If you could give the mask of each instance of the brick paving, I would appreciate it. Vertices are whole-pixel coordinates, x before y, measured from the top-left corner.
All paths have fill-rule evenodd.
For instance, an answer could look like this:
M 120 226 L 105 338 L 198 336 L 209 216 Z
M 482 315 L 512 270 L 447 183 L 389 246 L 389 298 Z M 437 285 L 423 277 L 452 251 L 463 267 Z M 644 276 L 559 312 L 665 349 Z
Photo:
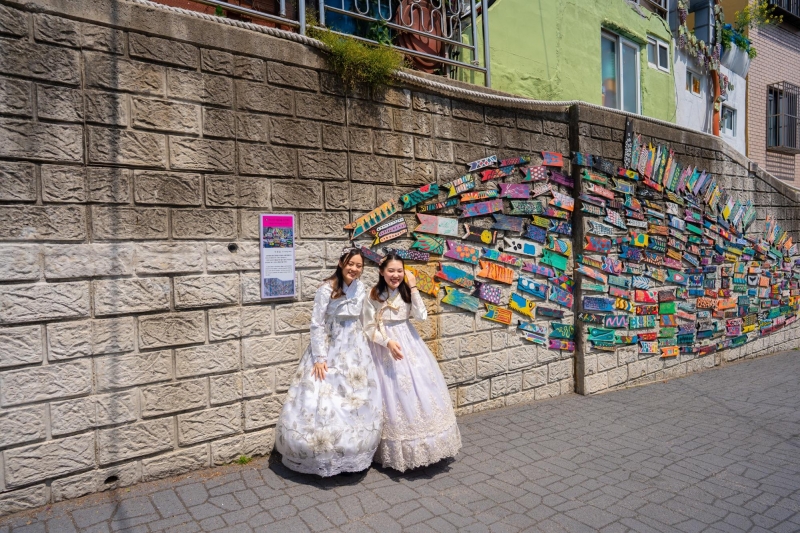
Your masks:
M 256 460 L 245 466 L 233 465 L 56 504 L 45 509 L 0 519 L 0 533 L 141 532 L 205 532 L 376 531 L 383 533 L 402 531 L 596 531 L 721 532 L 758 531 L 783 532 L 800 531 L 800 352 L 792 352 L 742 363 L 658 384 L 590 397 L 571 396 L 465 416 L 459 419 L 465 447 L 456 460 L 402 475 L 374 467 L 364 474 L 340 476 L 326 481 L 284 470 L 276 456 Z

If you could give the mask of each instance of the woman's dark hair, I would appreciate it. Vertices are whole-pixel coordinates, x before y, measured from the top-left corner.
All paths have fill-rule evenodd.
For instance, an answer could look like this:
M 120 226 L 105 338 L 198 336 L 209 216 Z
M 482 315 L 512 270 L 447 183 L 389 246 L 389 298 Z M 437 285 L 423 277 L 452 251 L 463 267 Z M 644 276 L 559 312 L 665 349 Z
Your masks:
M 388 296 L 389 290 L 383 274 L 387 265 L 392 261 L 399 261 L 404 266 L 404 261 L 400 256 L 392 252 L 386 255 L 379 265 L 379 269 L 380 275 L 377 283 L 372 289 L 370 295 L 370 299 L 382 302 L 386 299 L 381 297 L 385 292 Z M 398 288 L 400 295 L 404 302 L 411 303 L 411 289 L 403 278 Z
M 347 265 L 352 258 L 357 256 L 363 258 L 362 252 L 358 248 L 353 248 L 343 252 L 338 262 L 336 270 L 333 275 L 325 280 L 331 283 L 332 289 L 331 299 L 335 299 L 341 297 L 344 293 L 343 286 L 344 288 L 343 266 Z

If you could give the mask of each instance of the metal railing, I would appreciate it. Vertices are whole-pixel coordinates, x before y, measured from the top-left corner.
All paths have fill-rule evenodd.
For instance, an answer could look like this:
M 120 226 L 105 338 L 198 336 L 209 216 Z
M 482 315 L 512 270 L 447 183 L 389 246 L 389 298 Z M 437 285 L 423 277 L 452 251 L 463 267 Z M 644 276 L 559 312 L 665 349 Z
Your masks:
M 800 21 L 800 0 L 769 0 L 769 3 L 776 7 L 775 14 L 778 15 L 783 15 L 786 22 L 793 22 L 796 26 Z
M 423 70 L 436 70 L 445 76 L 454 76 L 459 69 L 482 73 L 487 87 L 491 87 L 491 75 L 489 45 L 488 7 L 489 0 L 289 0 L 287 9 L 287 0 L 192 0 L 198 3 L 223 9 L 228 13 L 291 28 L 306 35 L 306 8 L 313 8 L 321 26 L 334 32 L 367 42 L 388 44 L 411 59 L 413 69 L 416 65 Z M 374 30 L 378 30 L 383 38 L 376 39 Z M 334 20 L 342 27 L 331 27 Z M 288 15 L 290 9 L 295 18 Z M 479 23 L 481 27 L 479 45 Z
M 767 118 L 767 150 L 789 154 L 800 154 L 800 87 L 786 82 L 768 85 Z

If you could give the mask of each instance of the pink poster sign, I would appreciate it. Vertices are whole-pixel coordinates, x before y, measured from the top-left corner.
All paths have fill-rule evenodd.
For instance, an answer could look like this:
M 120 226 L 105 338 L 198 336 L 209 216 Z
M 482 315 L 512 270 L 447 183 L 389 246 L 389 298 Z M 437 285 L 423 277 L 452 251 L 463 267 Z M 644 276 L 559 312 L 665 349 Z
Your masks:
M 261 214 L 260 222 L 261 296 L 266 299 L 281 298 L 292 298 L 296 296 L 295 272 L 295 216 L 288 214 Z

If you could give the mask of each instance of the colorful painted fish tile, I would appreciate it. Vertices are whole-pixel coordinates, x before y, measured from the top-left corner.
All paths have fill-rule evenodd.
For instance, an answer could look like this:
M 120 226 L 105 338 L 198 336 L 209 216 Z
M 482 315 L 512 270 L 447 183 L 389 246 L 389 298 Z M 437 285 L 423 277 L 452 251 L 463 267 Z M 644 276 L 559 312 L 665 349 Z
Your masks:
M 541 335 L 547 335 L 547 327 L 543 325 L 532 322 L 528 322 L 518 321 L 517 329 L 524 331 Z
M 606 253 L 610 252 L 612 247 L 612 243 L 610 239 L 607 238 L 597 237 L 589 235 L 584 236 L 585 241 L 584 246 L 584 250 L 593 252 Z
M 438 196 L 439 192 L 439 188 L 438 184 L 428 184 L 411 192 L 401 196 L 400 200 L 404 209 L 409 209 L 419 204 L 428 199 Z
M 554 270 L 548 266 L 538 265 L 533 262 L 526 262 L 522 269 L 524 271 L 539 275 L 546 277 L 553 277 L 555 274 Z
M 512 174 L 515 169 L 513 165 L 509 165 L 503 167 L 492 169 L 488 169 L 480 172 L 480 178 L 482 182 L 501 178 L 506 177 Z
M 547 344 L 547 340 L 545 334 L 534 333 L 526 331 L 522 331 L 522 339 L 539 345 L 543 346 Z
M 413 231 L 417 233 L 421 232 L 426 233 L 458 237 L 458 220 L 454 218 L 443 217 L 418 213 L 416 215 L 420 223 Z
M 545 249 L 549 250 L 562 255 L 568 256 L 572 256 L 572 245 L 569 240 L 556 238 L 554 235 L 548 235 L 548 240 Z
M 606 210 L 606 216 L 604 219 L 604 221 L 609 223 L 616 227 L 624 230 L 627 229 L 625 222 L 622 216 L 617 212 L 607 208 Z
M 621 298 L 629 300 L 631 299 L 631 293 L 627 290 L 619 287 L 609 286 L 609 295 L 617 298 Z
M 509 300 L 509 308 L 531 318 L 534 318 L 534 314 L 537 303 L 535 301 L 529 300 L 515 293 L 511 293 Z
M 632 244 L 637 247 L 641 247 L 642 248 L 647 247 L 649 240 L 649 235 L 642 233 L 632 232 L 631 234 L 632 240 Z
M 606 210 L 598 206 L 593 205 L 585 203 L 582 203 L 581 208 L 581 212 L 589 215 L 596 216 L 604 216 Z
M 408 231 L 405 219 L 402 218 L 398 218 L 379 225 L 369 230 L 368 233 L 376 238 L 375 239 L 372 244 L 373 246 L 377 244 L 384 243 L 389 241 L 406 235 Z
M 605 315 L 596 313 L 579 313 L 577 316 L 580 321 L 584 323 L 591 324 L 602 325 Z
M 676 302 L 672 301 L 673 302 L 659 302 L 659 315 L 670 315 L 678 313 L 676 307 Z
M 652 328 L 656 327 L 656 317 L 648 315 L 649 316 L 635 316 L 630 318 L 629 325 L 629 329 L 645 329 Z
M 459 198 L 459 202 L 467 202 L 487 200 L 494 199 L 499 197 L 499 192 L 496 190 L 485 190 L 483 191 L 472 191 L 461 194 Z
M 545 206 L 539 201 L 529 201 L 511 200 L 511 209 L 509 214 L 514 215 L 524 215 L 543 214 L 545 210 Z
M 583 202 L 604 208 L 605 208 L 608 202 L 604 199 L 599 197 L 584 193 L 579 195 L 579 199 Z
M 608 275 L 608 284 L 625 289 L 629 289 L 631 285 L 631 281 L 627 278 L 622 276 L 614 275 Z
M 549 183 L 543 182 L 535 183 L 531 191 L 531 197 L 536 198 L 543 195 L 552 193 L 552 189 Z
M 516 239 L 505 237 L 503 240 L 503 251 L 509 252 L 527 256 L 534 257 L 541 255 L 541 248 L 537 248 L 535 244 L 521 239 Z
M 417 288 L 422 292 L 434 296 L 438 295 L 440 288 L 440 283 L 435 281 L 433 277 L 426 271 L 413 266 L 406 266 L 406 269 L 412 272 L 416 278 L 417 284 Z
M 445 244 L 445 240 L 430 235 L 415 233 L 413 237 L 417 240 L 410 246 L 411 249 L 415 249 L 427 252 L 433 255 L 442 255 L 444 252 Z
M 588 336 L 587 340 L 591 342 L 614 342 L 615 337 L 616 333 L 613 329 L 599 328 L 588 328 Z
M 661 352 L 661 358 L 679 357 L 680 351 L 677 346 L 667 346 L 660 348 Z
M 658 315 L 658 305 L 639 305 L 635 307 L 635 313 L 637 316 L 648 315 Z
M 659 347 L 659 343 L 656 341 L 640 341 L 639 344 L 640 347 L 639 352 L 643 354 L 660 354 Z
M 545 166 L 533 166 L 525 169 L 524 172 L 525 176 L 522 181 L 525 182 L 539 182 L 547 180 L 549 176 L 551 171 Z
M 550 293 L 548 297 L 548 301 L 554 302 L 561 306 L 566 307 L 571 309 L 574 301 L 574 296 L 565 290 L 555 286 L 551 288 Z
M 442 201 L 424 204 L 417 206 L 418 212 L 431 212 L 455 206 L 459 204 L 459 198 L 450 198 Z
M 575 265 L 575 271 L 604 284 L 608 282 L 608 276 L 596 270 L 581 264 L 577 264 L 579 265 Z
M 559 339 L 549 339 L 548 349 L 555 350 L 573 352 L 575 351 L 575 345 L 574 341 L 563 340 Z
M 482 248 L 481 251 L 481 258 L 483 258 L 511 265 L 515 267 L 521 267 L 526 263 L 523 259 L 494 249 Z
M 476 185 L 475 177 L 470 174 L 466 174 L 443 186 L 448 189 L 448 198 L 452 198 L 458 194 L 474 189 Z
M 586 280 L 582 281 L 581 289 L 585 291 L 597 292 L 601 292 L 603 293 L 607 292 L 609 288 L 606 284 L 590 282 Z
M 542 256 L 540 262 L 544 264 L 549 265 L 556 269 L 561 271 L 565 271 L 568 263 L 568 258 L 545 249 Z
M 548 279 L 549 282 L 567 291 L 572 295 L 575 282 L 569 275 L 563 274 L 557 277 L 552 277 Z
M 475 284 L 476 289 L 473 293 L 473 295 L 484 301 L 498 305 L 502 304 L 502 291 L 500 287 L 496 285 L 492 285 L 484 282 L 476 281 Z
M 501 266 L 497 264 L 481 260 L 479 262 L 480 269 L 477 274 L 478 276 L 507 284 L 512 284 L 514 276 L 514 271 L 509 268 Z
M 485 229 L 474 227 L 469 224 L 465 224 L 465 233 L 462 237 L 462 240 L 481 243 L 489 245 L 496 243 L 497 237 L 497 231 L 495 230 Z
M 438 264 L 435 277 L 445 280 L 465 288 L 472 288 L 475 282 L 475 278 L 472 274 L 454 266 Z
M 601 268 L 603 263 L 602 261 L 591 256 L 586 255 L 582 254 L 576 255 L 576 262 L 593 268 Z
M 553 338 L 569 340 L 573 340 L 574 338 L 575 329 L 573 325 L 555 322 L 551 322 L 550 325 L 553 330 L 548 337 Z
M 563 167 L 563 157 L 562 153 L 542 151 L 543 165 L 548 166 Z
M 502 167 L 507 166 L 516 166 L 525 164 L 529 164 L 531 160 L 531 156 L 516 156 L 518 157 L 509 158 L 501 160 L 499 165 Z
M 563 235 L 572 235 L 572 224 L 569 222 L 559 222 L 551 219 L 548 231 L 549 231 Z
M 459 216 L 462 218 L 481 216 L 503 211 L 503 203 L 502 199 L 495 199 L 493 200 L 468 204 L 462 204 L 460 207 L 462 211 Z
M 527 277 L 519 276 L 517 286 L 518 290 L 522 291 L 542 299 L 546 299 L 547 297 L 549 287 L 544 283 L 540 283 Z
M 486 313 L 481 317 L 485 319 L 507 325 L 511 324 L 513 317 L 511 310 L 497 306 L 492 304 L 486 303 Z
M 613 233 L 613 227 L 602 223 L 590 220 L 587 220 L 588 226 L 587 232 L 590 233 L 601 236 L 611 236 Z
M 444 286 L 445 295 L 442 299 L 442 303 L 448 304 L 468 311 L 475 312 L 479 310 L 481 303 L 479 299 L 471 295 L 448 286 Z
M 611 274 L 620 274 L 623 269 L 623 263 L 609 255 L 607 255 L 602 257 L 602 264 L 601 269 L 605 272 Z
M 601 185 L 591 182 L 585 183 L 585 191 L 594 195 L 602 197 L 611 200 L 615 199 L 615 193 L 611 190 Z
M 494 222 L 491 229 L 494 229 L 504 231 L 509 231 L 519 233 L 523 231 L 525 220 L 524 218 L 495 213 L 493 214 Z
M 574 199 L 570 196 L 562 194 L 556 191 L 552 191 L 553 197 L 549 202 L 549 205 L 551 205 L 562 208 L 568 211 L 574 211 Z
M 631 286 L 635 289 L 646 289 L 644 290 L 650 289 L 652 285 L 651 281 L 647 278 L 642 276 L 632 276 L 631 281 Z
M 354 239 L 364 233 L 381 223 L 397 212 L 397 206 L 394 200 L 389 200 L 369 213 L 365 214 L 354 221 L 344 226 L 344 229 L 352 230 L 351 238 Z
M 622 329 L 628 329 L 629 319 L 628 315 L 604 315 L 603 325 L 605 328 Z
M 472 172 L 497 164 L 497 158 L 496 154 L 488 157 L 481 159 L 468 163 L 469 168 L 469 172 Z
M 574 188 L 574 182 L 572 178 L 561 173 L 553 171 L 548 178 L 548 180 L 559 185 L 570 188 Z
M 523 236 L 535 242 L 540 243 L 544 243 L 546 239 L 547 233 L 546 229 L 538 226 L 529 224 L 525 228 L 525 232 Z
M 392 253 L 405 260 L 411 260 L 415 261 L 426 262 L 430 260 L 430 253 L 414 250 L 397 249 L 389 248 L 384 248 L 383 250 L 387 255 Z
M 585 166 L 591 166 L 592 162 L 592 155 L 587 153 L 577 152 L 573 152 L 573 160 L 576 165 Z
M 653 304 L 657 303 L 657 297 L 655 292 L 653 291 L 638 289 L 634 291 L 634 301 L 637 303 L 642 303 Z
M 384 260 L 384 256 L 376 252 L 365 246 L 360 246 L 360 250 L 363 256 L 374 263 L 379 264 Z
M 546 307 L 539 305 L 536 309 L 536 315 L 549 318 L 564 318 L 565 311 L 558 309 L 554 308 Z

